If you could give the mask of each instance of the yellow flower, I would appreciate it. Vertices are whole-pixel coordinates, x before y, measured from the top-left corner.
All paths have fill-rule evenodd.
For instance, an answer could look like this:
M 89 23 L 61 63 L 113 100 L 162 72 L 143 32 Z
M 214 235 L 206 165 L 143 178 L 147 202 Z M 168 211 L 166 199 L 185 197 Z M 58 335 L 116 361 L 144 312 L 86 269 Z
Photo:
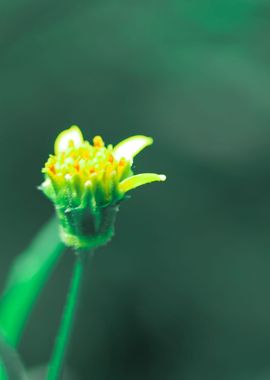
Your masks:
M 141 185 L 155 181 L 164 181 L 167 177 L 153 173 L 146 173 L 134 175 L 132 170 L 133 158 L 143 149 L 153 143 L 152 138 L 143 136 L 135 136 L 125 139 L 114 147 L 110 145 L 106 146 L 100 136 L 94 137 L 92 144 L 84 140 L 81 130 L 77 126 L 73 126 L 58 135 L 55 142 L 55 154 L 50 156 L 42 171 L 46 177 L 40 188 L 50 200 L 54 203 L 60 222 L 61 237 L 65 244 L 77 248 L 88 248 L 103 244 L 110 240 L 113 234 L 115 216 L 118 209 L 119 202 L 126 198 L 127 192 Z

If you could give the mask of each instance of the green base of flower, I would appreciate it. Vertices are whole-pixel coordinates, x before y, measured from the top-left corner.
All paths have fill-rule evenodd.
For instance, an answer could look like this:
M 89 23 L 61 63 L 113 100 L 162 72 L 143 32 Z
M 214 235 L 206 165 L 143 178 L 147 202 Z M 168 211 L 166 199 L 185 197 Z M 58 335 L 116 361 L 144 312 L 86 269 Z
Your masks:
M 60 228 L 60 235 L 61 239 L 66 246 L 75 248 L 76 249 L 89 249 L 96 248 L 103 245 L 107 244 L 112 238 L 114 234 L 114 229 L 112 228 L 108 230 L 105 234 L 96 235 L 96 236 L 87 237 L 80 235 L 81 236 L 71 234 L 66 232 L 61 226 Z
M 106 244 L 110 241 L 114 234 L 114 226 L 117 213 L 119 209 L 118 204 L 105 207 L 101 207 L 94 209 L 88 207 L 84 208 L 66 209 L 60 208 L 56 209 L 59 218 L 60 226 L 60 235 L 62 240 L 66 246 L 75 248 L 76 249 L 92 249 Z

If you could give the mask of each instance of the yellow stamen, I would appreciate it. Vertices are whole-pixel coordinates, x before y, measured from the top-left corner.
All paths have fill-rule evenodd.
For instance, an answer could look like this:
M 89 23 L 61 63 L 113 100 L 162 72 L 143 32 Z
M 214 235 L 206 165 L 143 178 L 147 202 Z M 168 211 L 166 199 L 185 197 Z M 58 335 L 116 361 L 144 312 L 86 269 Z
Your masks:
M 101 136 L 95 136 L 93 140 L 93 143 L 94 147 L 99 148 L 100 148 L 104 147 L 104 144 L 103 140 Z

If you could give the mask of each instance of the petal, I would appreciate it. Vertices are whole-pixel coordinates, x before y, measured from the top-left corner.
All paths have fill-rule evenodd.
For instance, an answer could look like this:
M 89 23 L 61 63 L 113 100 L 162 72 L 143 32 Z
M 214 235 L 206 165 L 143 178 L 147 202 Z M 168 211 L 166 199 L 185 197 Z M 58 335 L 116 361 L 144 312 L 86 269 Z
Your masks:
M 81 130 L 75 125 L 61 132 L 56 139 L 54 149 L 55 147 L 55 153 L 56 155 L 65 151 L 69 146 L 71 141 L 73 142 L 75 147 L 78 147 L 84 141 L 83 136 Z
M 164 181 L 166 180 L 166 176 L 153 173 L 143 173 L 141 174 L 135 175 L 128 178 L 122 181 L 119 186 L 120 191 L 125 192 L 126 192 L 140 186 L 151 182 L 158 181 Z
M 114 148 L 113 153 L 114 157 L 118 160 L 122 158 L 124 158 L 129 161 L 132 161 L 133 157 L 137 155 L 141 150 L 150 145 L 154 142 L 152 138 L 141 135 L 136 135 L 138 136 L 133 136 L 126 139 L 117 144 Z

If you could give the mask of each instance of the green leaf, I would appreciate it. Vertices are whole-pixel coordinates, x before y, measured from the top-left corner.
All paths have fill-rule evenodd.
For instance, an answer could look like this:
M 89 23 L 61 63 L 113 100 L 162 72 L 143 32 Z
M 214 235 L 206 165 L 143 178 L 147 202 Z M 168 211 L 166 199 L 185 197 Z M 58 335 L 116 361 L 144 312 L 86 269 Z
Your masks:
M 5 367 L 1 359 L 0 360 L 0 380 L 9 380 L 8 377 L 8 375 L 7 375 Z
M 13 347 L 7 344 L 3 337 L 0 337 L 0 380 L 26 380 L 26 375 L 24 367 L 20 358 L 18 354 Z
M 142 135 L 137 135 L 128 138 L 122 141 L 115 146 L 113 152 L 114 157 L 118 160 L 122 158 L 124 158 L 128 161 L 132 161 L 135 156 L 142 150 L 153 143 L 153 139 L 151 137 L 147 137 Z
M 25 252 L 17 257 L 12 266 L 5 289 L 0 299 L 0 332 L 11 345 L 17 345 L 21 336 L 29 315 L 36 300 L 42 288 L 45 284 L 57 261 L 66 246 L 60 241 L 58 230 L 58 223 L 55 217 L 41 229 L 41 230 Z
M 128 178 L 122 181 L 119 186 L 120 191 L 124 192 L 124 193 L 135 188 L 148 183 L 156 181 L 164 181 L 166 180 L 166 176 L 153 173 L 143 173 L 141 174 L 135 175 Z

